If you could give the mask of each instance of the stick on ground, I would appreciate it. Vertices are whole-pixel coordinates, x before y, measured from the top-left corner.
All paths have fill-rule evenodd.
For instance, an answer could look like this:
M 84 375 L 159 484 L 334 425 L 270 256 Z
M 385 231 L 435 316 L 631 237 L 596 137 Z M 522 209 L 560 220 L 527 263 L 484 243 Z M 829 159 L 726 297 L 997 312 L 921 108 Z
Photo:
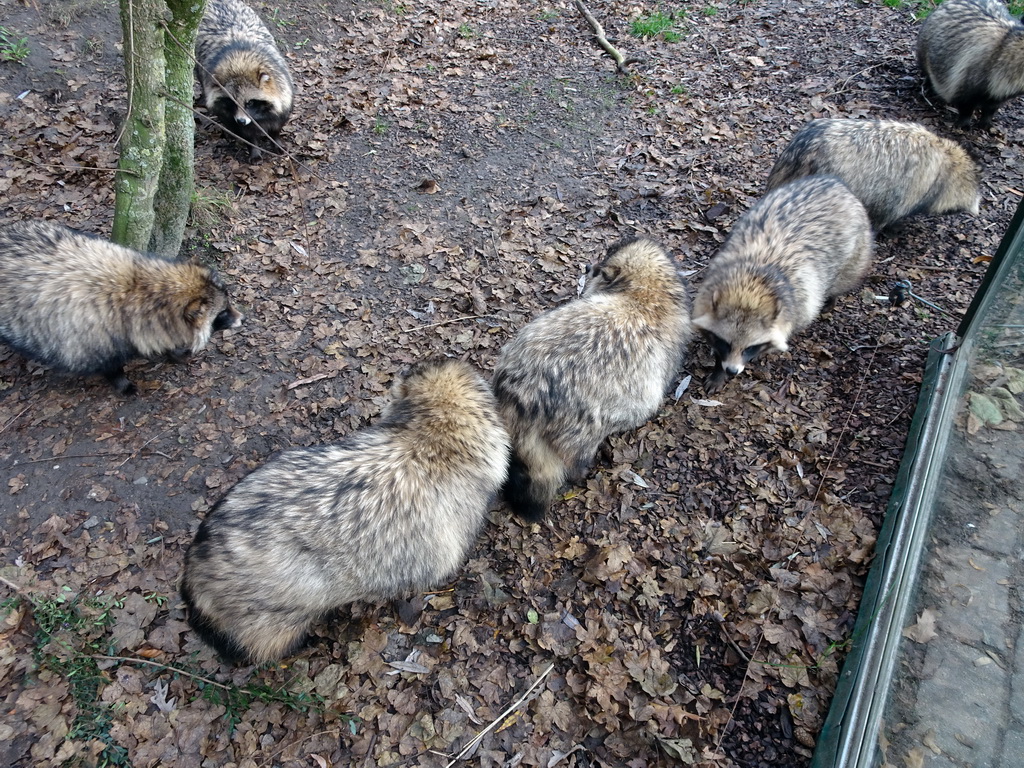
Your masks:
M 616 63 L 616 67 L 618 71 L 624 74 L 629 74 L 627 65 L 638 62 L 640 59 L 632 58 L 627 58 L 616 49 L 607 39 L 606 34 L 602 26 L 591 13 L 581 0 L 574 0 L 575 5 L 579 11 L 590 25 L 594 31 L 597 42 L 600 46 Z

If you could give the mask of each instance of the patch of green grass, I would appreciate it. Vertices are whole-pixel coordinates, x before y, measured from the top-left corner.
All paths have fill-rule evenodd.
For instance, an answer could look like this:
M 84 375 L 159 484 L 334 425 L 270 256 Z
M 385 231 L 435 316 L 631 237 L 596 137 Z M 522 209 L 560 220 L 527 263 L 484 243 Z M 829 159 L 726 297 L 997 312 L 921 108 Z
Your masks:
M 97 656 L 111 656 L 110 629 L 115 622 L 113 611 L 123 606 L 124 602 L 111 596 L 81 597 L 65 586 L 56 598 L 32 596 L 7 598 L 0 603 L 0 611 L 7 613 L 23 603 L 29 604 L 37 627 L 33 640 L 33 658 L 38 668 L 53 672 L 67 681 L 78 712 L 68 734 L 69 739 L 96 743 L 95 749 L 102 747 L 89 764 L 102 768 L 110 766 L 130 766 L 128 751 L 116 742 L 110 732 L 119 705 L 104 704 L 99 698 L 111 676 L 98 667 Z M 214 684 L 206 678 L 204 670 L 158 665 L 151 665 L 162 671 L 194 680 L 203 699 L 224 705 L 229 731 L 233 730 L 255 702 L 278 703 L 296 712 L 327 711 L 326 699 L 316 693 L 289 690 L 286 683 L 278 684 L 256 681 L 244 688 Z M 145 600 L 162 607 L 168 602 L 168 597 L 155 593 L 143 594 Z M 358 719 L 341 715 L 355 734 Z
M 201 231 L 207 231 L 227 217 L 228 213 L 233 210 L 233 201 L 229 192 L 211 187 L 196 187 L 192 196 L 189 215 L 191 224 L 195 226 Z
M 33 644 L 33 658 L 39 668 L 49 670 L 67 681 L 77 712 L 68 734 L 69 739 L 96 742 L 102 746 L 96 757 L 96 766 L 129 766 L 127 749 L 116 742 L 110 732 L 113 716 L 110 706 L 100 701 L 100 694 L 109 679 L 99 667 L 94 655 L 110 653 L 108 631 L 114 622 L 112 611 L 122 606 L 121 602 L 111 597 L 83 597 L 74 594 L 70 588 L 65 587 L 56 598 L 32 598 L 32 611 L 37 627 Z
M 554 10 L 550 9 L 546 9 L 541 12 L 540 17 L 539 17 L 541 21 L 550 21 L 558 17 L 558 12 Z
M 378 118 L 375 122 L 372 129 L 375 134 L 380 135 L 384 135 L 390 129 L 390 124 L 385 120 Z
M 284 18 L 281 14 L 281 8 L 274 8 L 270 13 L 270 19 L 273 24 L 283 29 L 287 27 L 295 27 L 295 18 Z
M 470 39 L 476 37 L 477 35 L 476 31 L 469 24 L 461 23 L 457 30 L 457 35 L 463 39 Z
M 674 86 L 669 90 L 672 95 L 684 95 L 688 93 L 688 89 L 683 85 L 679 84 Z
M 390 0 L 386 0 L 383 4 L 384 8 L 398 16 L 405 16 L 408 12 L 408 8 L 400 2 L 391 2 Z
M 280 8 L 274 8 L 270 16 L 270 20 L 276 25 L 281 28 L 293 26 L 297 23 L 292 19 L 287 19 L 280 17 Z
M 705 7 L 702 11 L 703 15 L 708 17 L 715 16 L 718 12 L 718 8 L 715 6 L 709 6 L 711 5 Z
M 883 4 L 888 7 L 897 10 L 909 10 L 914 18 L 918 20 L 922 20 L 928 16 L 939 4 L 942 0 L 882 0 Z
M 941 0 L 919 0 L 916 7 L 912 12 L 912 16 L 919 21 L 923 20 L 935 10 Z
M 224 717 L 228 725 L 228 734 L 232 734 L 235 728 L 255 702 L 270 703 L 278 703 L 296 712 L 305 713 L 311 710 L 326 711 L 326 700 L 318 694 L 302 691 L 290 691 L 283 687 L 276 687 L 263 682 L 250 683 L 246 688 L 229 687 L 225 688 L 209 685 L 197 680 L 203 699 L 214 704 L 219 704 L 225 707 Z
M 683 35 L 678 31 L 676 13 L 667 14 L 659 10 L 648 16 L 641 16 L 631 22 L 630 33 L 636 37 L 649 38 L 660 36 L 668 42 L 675 42 L 681 39 Z
M 1008 4 L 1008 9 L 1011 15 L 1018 17 L 1024 15 L 1024 0 L 1011 0 Z
M 0 61 L 14 62 L 24 65 L 24 60 L 30 55 L 30 49 L 28 45 L 28 41 L 26 37 L 18 37 L 18 35 L 7 27 L 0 26 Z

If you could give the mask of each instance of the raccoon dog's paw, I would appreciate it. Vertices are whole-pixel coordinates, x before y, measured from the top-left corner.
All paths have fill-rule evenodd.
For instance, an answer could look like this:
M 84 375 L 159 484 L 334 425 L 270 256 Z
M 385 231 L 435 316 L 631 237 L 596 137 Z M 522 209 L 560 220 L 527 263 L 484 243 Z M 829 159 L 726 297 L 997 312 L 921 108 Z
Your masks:
M 104 376 L 119 393 L 127 397 L 136 395 L 138 391 L 136 386 L 125 376 L 121 368 L 105 371 Z
M 166 353 L 167 359 L 174 363 L 181 364 L 186 362 L 190 359 L 192 352 L 190 348 L 181 348 L 172 350 Z
M 716 363 L 716 366 L 712 373 L 703 381 L 703 388 L 705 393 L 710 395 L 718 392 L 732 376 L 722 367 L 720 363 Z

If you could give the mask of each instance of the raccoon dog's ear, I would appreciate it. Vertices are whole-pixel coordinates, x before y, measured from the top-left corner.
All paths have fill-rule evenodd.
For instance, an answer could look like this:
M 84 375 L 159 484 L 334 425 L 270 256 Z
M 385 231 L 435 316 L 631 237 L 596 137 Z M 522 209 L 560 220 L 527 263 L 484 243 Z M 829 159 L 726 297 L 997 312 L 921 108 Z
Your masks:
M 621 272 L 621 267 L 604 264 L 599 264 L 592 267 L 593 276 L 595 280 L 599 281 L 599 285 L 609 290 L 616 290 L 622 287 L 620 282 Z
M 209 302 L 204 298 L 194 298 L 186 304 L 183 315 L 188 322 L 193 323 L 201 317 Z
M 712 313 L 717 313 L 720 301 L 721 301 L 721 291 L 718 287 L 712 290 L 710 300 L 711 305 Z
M 419 365 L 409 365 L 402 368 L 397 372 L 391 386 L 391 395 L 393 400 L 401 400 L 407 397 L 409 380 L 419 371 Z
M 271 81 L 271 75 L 265 72 L 261 72 L 259 76 L 259 80 L 261 84 L 265 84 Z
M 693 326 L 703 331 L 709 331 L 712 327 L 712 319 L 706 313 L 693 318 L 691 322 Z

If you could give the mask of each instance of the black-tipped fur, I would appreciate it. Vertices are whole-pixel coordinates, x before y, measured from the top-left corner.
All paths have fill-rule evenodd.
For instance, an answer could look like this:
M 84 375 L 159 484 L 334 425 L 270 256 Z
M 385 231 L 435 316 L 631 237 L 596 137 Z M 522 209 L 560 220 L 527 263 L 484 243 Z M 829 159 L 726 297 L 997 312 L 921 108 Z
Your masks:
M 978 213 L 978 168 L 963 147 L 948 139 L 938 136 L 919 124 L 887 120 L 827 119 L 813 120 L 801 128 L 781 153 L 769 176 L 765 191 L 770 192 L 796 179 L 819 175 L 834 175 L 841 180 L 865 207 L 875 231 L 880 231 L 907 217 L 924 214 L 946 214 L 963 211 Z
M 1007 100 L 1024 94 L 1024 24 L 1010 14 L 1006 6 L 998 0 L 945 0 L 925 20 L 919 33 L 917 49 L 918 64 L 932 90 L 945 102 L 958 110 L 960 127 L 968 127 L 975 112 L 979 113 L 978 126 L 988 129 L 997 110 Z
M 807 326 L 817 317 L 827 298 L 855 289 L 870 267 L 872 237 L 866 208 L 843 182 L 834 176 L 801 177 L 771 190 L 736 222 L 728 239 L 709 264 L 694 302 L 693 324 L 707 334 L 715 353 L 716 367 L 705 383 L 705 391 L 711 394 L 758 357 L 768 350 L 786 351 L 791 334 Z
M 514 457 L 504 495 L 515 513 L 526 520 L 538 521 L 566 479 L 578 479 L 590 464 L 600 444 L 609 434 L 638 426 L 654 414 L 680 364 L 691 332 L 687 288 L 672 259 L 658 244 L 643 238 L 615 244 L 601 263 L 592 268 L 582 297 L 540 316 L 520 331 L 501 351 L 493 379 L 494 390 L 513 441 Z
M 262 663 L 278 660 L 304 645 L 312 625 L 350 602 L 388 600 L 441 584 L 459 568 L 485 521 L 487 506 L 506 480 L 510 441 L 487 382 L 466 363 L 446 360 L 421 363 L 394 384 L 392 401 L 376 424 L 346 437 L 340 444 L 287 450 L 240 481 L 206 517 L 186 555 L 181 593 L 189 607 L 189 619 L 196 631 L 226 659 Z
M 196 606 L 190 589 L 187 583 L 182 583 L 180 593 L 188 608 L 188 620 L 190 625 L 203 641 L 210 646 L 229 664 L 237 665 L 249 662 L 249 653 L 232 636 L 222 631 L 214 620 L 202 613 Z
M 136 391 L 124 374 L 123 365 L 134 358 L 176 355 L 201 350 L 214 330 L 239 326 L 243 316 L 231 307 L 225 288 L 212 270 L 197 264 L 170 260 L 126 248 L 97 237 L 39 220 L 0 227 L 0 339 L 29 358 L 73 374 L 103 376 L 123 395 Z
M 254 11 L 239 0 L 210 0 L 196 39 L 196 74 L 202 90 L 202 100 L 209 114 L 228 131 L 248 143 L 251 161 L 261 158 L 260 144 L 266 135 L 274 142 L 292 113 L 293 83 L 285 61 L 278 50 L 273 37 Z
M 513 452 L 509 468 L 508 478 L 502 490 L 502 497 L 516 515 L 525 521 L 533 523 L 543 520 L 547 505 L 547 499 L 534 487 L 529 474 L 529 469 L 517 453 Z

